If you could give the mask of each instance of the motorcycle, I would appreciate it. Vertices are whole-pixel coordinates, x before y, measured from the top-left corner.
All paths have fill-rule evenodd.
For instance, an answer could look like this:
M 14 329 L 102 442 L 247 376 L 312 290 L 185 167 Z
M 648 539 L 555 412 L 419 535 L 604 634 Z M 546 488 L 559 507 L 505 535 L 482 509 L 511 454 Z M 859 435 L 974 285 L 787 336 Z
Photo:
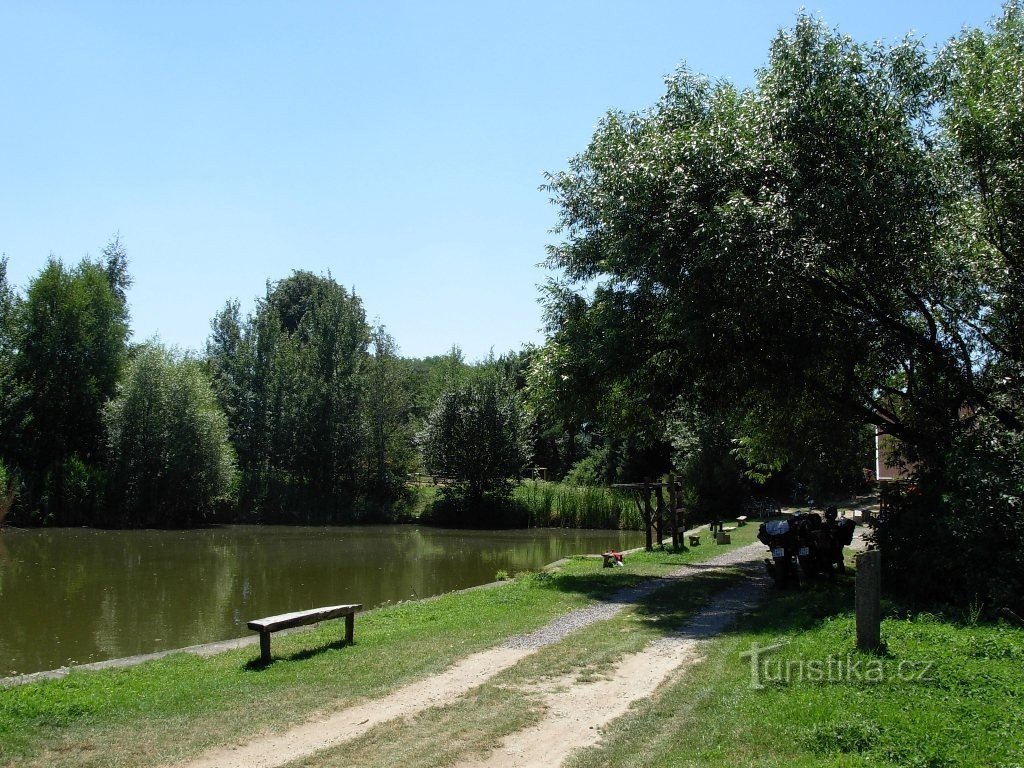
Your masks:
M 759 527 L 758 539 L 770 549 L 771 559 L 765 558 L 766 568 L 778 588 L 784 589 L 791 585 L 799 585 L 800 577 L 797 561 L 799 549 L 796 532 L 789 520 L 768 520 Z
M 829 553 L 832 547 L 831 531 L 823 524 L 822 516 L 816 512 L 811 512 L 796 514 L 791 520 L 791 525 L 796 529 L 797 545 L 797 555 L 802 575 L 806 579 L 813 578 L 821 573 L 830 572 L 830 564 Z
M 828 547 L 823 553 L 823 566 L 830 574 L 835 564 L 839 573 L 845 573 L 845 566 L 843 552 L 843 547 L 851 545 L 856 525 L 853 520 L 845 518 L 831 519 L 827 520 L 824 527 L 828 542 Z

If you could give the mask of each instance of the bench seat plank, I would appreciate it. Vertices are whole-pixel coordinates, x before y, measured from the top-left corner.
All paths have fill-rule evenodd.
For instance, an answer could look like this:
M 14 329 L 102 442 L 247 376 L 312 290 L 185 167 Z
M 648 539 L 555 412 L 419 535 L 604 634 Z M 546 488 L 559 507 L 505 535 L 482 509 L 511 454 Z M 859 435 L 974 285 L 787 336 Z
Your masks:
M 361 610 L 363 604 L 352 604 L 327 607 L 287 613 L 250 621 L 247 625 L 249 629 L 260 632 L 267 631 L 271 632 L 340 617 Z

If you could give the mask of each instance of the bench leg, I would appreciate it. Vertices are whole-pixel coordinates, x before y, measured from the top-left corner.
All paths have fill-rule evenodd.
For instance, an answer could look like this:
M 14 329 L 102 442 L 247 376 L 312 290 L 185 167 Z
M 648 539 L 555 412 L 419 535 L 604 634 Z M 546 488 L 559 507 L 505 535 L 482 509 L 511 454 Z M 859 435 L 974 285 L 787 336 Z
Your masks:
M 271 659 L 270 643 L 271 637 L 271 632 L 260 632 L 260 640 L 261 662 L 265 664 L 270 663 Z
M 354 633 L 354 613 L 350 613 L 345 616 L 346 627 L 345 630 L 345 641 L 350 644 L 353 643 Z

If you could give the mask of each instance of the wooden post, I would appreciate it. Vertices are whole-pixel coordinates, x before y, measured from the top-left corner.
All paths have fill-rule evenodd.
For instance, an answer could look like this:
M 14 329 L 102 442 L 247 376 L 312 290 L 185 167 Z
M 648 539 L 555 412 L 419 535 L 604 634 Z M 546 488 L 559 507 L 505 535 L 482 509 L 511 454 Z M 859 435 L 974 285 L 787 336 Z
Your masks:
M 881 589 L 881 553 L 877 550 L 869 550 L 858 555 L 856 564 L 855 596 L 857 648 L 863 651 L 876 651 L 881 645 L 880 629 L 881 615 L 880 595 Z
M 665 532 L 664 527 L 667 517 L 665 514 L 665 501 L 662 484 L 659 484 L 655 486 L 657 531 L 657 540 L 660 548 L 664 550 L 664 544 Z
M 669 475 L 669 501 L 670 509 L 669 514 L 670 526 L 672 537 L 672 545 L 674 550 L 680 549 L 680 542 L 678 526 L 678 503 L 677 488 L 674 475 Z
M 347 644 L 352 644 L 354 639 L 354 613 L 348 613 L 345 617 L 345 639 Z
M 264 631 L 259 633 L 261 656 L 261 662 L 265 664 L 269 664 L 271 660 L 271 653 L 270 649 L 271 633 L 268 631 Z
M 644 511 L 645 533 L 645 547 L 646 551 L 653 551 L 652 536 L 652 527 L 653 517 L 651 508 L 649 480 L 645 478 L 642 490 L 642 498 Z

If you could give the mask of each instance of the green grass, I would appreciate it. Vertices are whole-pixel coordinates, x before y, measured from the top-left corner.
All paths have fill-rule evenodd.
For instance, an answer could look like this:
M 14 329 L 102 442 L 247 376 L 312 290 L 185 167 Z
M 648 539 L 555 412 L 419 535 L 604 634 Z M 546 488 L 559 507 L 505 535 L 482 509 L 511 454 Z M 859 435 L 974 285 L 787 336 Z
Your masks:
M 318 710 L 360 698 L 381 696 L 412 680 L 441 671 L 457 659 L 519 633 L 532 630 L 562 612 L 674 568 L 685 561 L 694 562 L 722 552 L 727 548 L 704 545 L 681 553 L 660 552 L 627 556 L 626 568 L 602 569 L 600 560 L 580 558 L 567 563 L 561 572 L 526 575 L 489 589 L 449 595 L 434 600 L 396 605 L 358 616 L 354 643 L 350 647 L 343 642 L 344 623 L 330 622 L 310 631 L 273 639 L 275 662 L 264 669 L 250 663 L 259 655 L 255 647 L 204 658 L 181 653 L 128 669 L 71 673 L 67 678 L 0 690 L 0 764 L 52 766 L 144 766 L 177 761 L 211 747 L 287 726 Z
M 852 578 L 774 596 L 709 647 L 703 668 L 640 705 L 610 727 L 601 745 L 575 756 L 569 763 L 574 768 L 601 766 L 789 766 L 907 766 L 935 768 L 951 766 L 1019 766 L 1024 764 L 1024 630 L 1006 625 L 972 625 L 929 614 L 908 615 L 891 603 L 882 629 L 887 651 L 879 656 L 855 652 Z M 740 656 L 755 643 L 762 647 L 780 642 L 786 644 L 767 656 L 769 679 L 762 679 L 763 689 L 752 689 L 750 660 Z M 833 665 L 829 681 L 828 656 L 841 663 L 860 662 L 860 675 Z M 823 670 L 819 679 L 810 661 Z
M 571 757 L 569 766 L 730 766 L 828 766 L 1001 767 L 1024 766 L 1024 630 L 1003 624 L 981 624 L 940 615 L 908 613 L 895 603 L 887 603 L 881 656 L 854 651 L 853 578 L 849 575 L 789 592 L 771 592 L 767 601 L 703 648 L 706 661 L 668 683 L 607 728 L 599 745 Z M 732 531 L 733 544 L 627 555 L 625 568 L 603 569 L 599 558 L 572 558 L 551 573 L 525 575 L 493 588 L 389 607 L 358 617 L 355 645 L 344 645 L 342 622 L 274 640 L 276 661 L 265 669 L 253 664 L 255 647 L 204 659 L 182 654 L 131 669 L 73 674 L 62 680 L 0 691 L 0 765 L 142 766 L 167 763 L 305 720 L 314 712 L 385 694 L 401 685 L 443 669 L 457 659 L 538 626 L 566 610 L 689 563 L 695 563 L 755 540 L 756 525 Z M 581 682 L 603 677 L 617 661 L 677 627 L 741 576 L 729 570 L 706 571 L 654 593 L 610 620 L 595 623 L 526 658 L 447 707 L 426 710 L 414 718 L 380 725 L 353 741 L 296 763 L 313 768 L 332 766 L 443 765 L 480 754 L 543 716 L 543 704 L 530 685 L 568 675 Z M 750 662 L 740 655 L 755 643 L 761 646 L 785 643 L 770 654 L 763 689 L 751 688 Z M 843 664 L 860 661 L 859 673 L 815 679 L 810 661 L 823 668 L 830 654 Z

